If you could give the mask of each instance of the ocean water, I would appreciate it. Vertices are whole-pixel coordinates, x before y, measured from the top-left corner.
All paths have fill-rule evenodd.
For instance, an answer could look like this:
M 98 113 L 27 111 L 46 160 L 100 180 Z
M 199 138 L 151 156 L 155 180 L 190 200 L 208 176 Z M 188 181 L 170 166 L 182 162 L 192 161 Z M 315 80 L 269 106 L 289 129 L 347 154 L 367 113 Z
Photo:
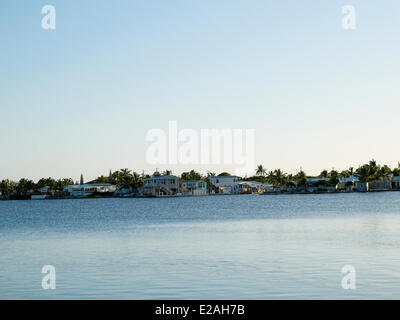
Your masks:
M 26 201 L 0 201 L 0 299 L 400 299 L 400 192 L 363 194 L 277 195 L 251 195 L 153 199 L 105 199 Z M 56 272 L 56 290 L 42 289 L 43 265 L 54 265 Z M 356 289 L 342 289 L 342 268 L 346 265 L 354 266 L 356 273 Z

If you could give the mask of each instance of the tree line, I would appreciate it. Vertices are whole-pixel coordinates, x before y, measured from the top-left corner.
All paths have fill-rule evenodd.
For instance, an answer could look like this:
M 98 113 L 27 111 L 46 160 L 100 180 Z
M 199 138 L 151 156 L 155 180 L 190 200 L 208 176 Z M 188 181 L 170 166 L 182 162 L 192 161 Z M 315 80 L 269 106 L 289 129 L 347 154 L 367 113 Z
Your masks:
M 333 169 L 329 171 L 323 170 L 318 177 L 323 178 L 319 183 L 333 186 L 338 184 L 340 178 L 349 178 L 356 175 L 360 181 L 365 182 L 380 181 L 391 176 L 400 176 L 400 161 L 397 167 L 392 169 L 387 165 L 378 165 L 374 159 L 367 163 L 360 166 L 355 170 L 352 166 L 348 169 L 340 171 Z M 66 186 L 75 184 L 71 178 L 52 179 L 54 178 L 43 178 L 36 182 L 23 178 L 16 182 L 7 179 L 0 181 L 0 191 L 3 196 L 14 193 L 22 196 L 26 195 L 31 191 L 37 191 L 44 187 L 48 187 L 55 192 L 61 192 Z M 269 171 L 262 165 L 258 165 L 255 171 L 255 175 L 250 177 L 239 177 L 238 180 L 249 181 L 256 181 L 264 183 L 269 183 L 273 185 L 286 186 L 306 186 L 309 176 L 302 170 L 295 174 L 286 173 L 279 169 Z M 108 176 L 102 175 L 87 184 L 103 183 L 107 183 L 116 185 L 120 188 L 130 188 L 134 190 L 139 190 L 143 187 L 146 178 L 151 176 L 143 173 L 141 174 L 126 168 L 112 172 L 111 170 Z M 203 180 L 210 186 L 210 177 L 217 174 L 213 172 L 209 172 L 205 175 L 192 170 L 179 175 L 181 180 Z M 229 172 L 222 172 L 217 176 L 230 176 Z M 160 174 L 167 175 L 171 175 L 171 170 L 166 170 Z M 80 183 L 83 184 L 83 176 L 81 175 Z
M 385 178 L 390 179 L 391 176 L 400 176 L 400 161 L 397 166 L 398 167 L 392 169 L 387 165 L 378 165 L 375 160 L 370 160 L 369 162 L 360 166 L 356 169 L 353 167 L 340 171 L 333 169 L 329 171 L 327 170 L 322 170 L 320 174 L 316 177 L 321 178 L 325 178 L 318 183 L 334 186 L 338 184 L 341 179 L 348 179 L 351 177 L 357 177 L 362 182 L 366 182 L 381 181 Z M 248 178 L 247 180 L 254 180 L 275 185 L 287 186 L 294 185 L 301 186 L 307 184 L 307 178 L 313 178 L 307 175 L 302 169 L 295 175 L 282 172 L 282 170 L 278 169 L 270 171 L 267 171 L 263 165 L 258 165 L 256 171 L 256 176 Z

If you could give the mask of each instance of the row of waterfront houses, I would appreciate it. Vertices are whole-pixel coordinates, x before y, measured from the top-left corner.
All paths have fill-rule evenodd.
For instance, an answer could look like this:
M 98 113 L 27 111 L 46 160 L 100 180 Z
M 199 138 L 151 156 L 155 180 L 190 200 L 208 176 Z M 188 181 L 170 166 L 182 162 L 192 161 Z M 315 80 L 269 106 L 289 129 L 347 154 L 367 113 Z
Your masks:
M 195 196 L 213 194 L 259 194 L 292 193 L 318 193 L 351 192 L 384 191 L 400 190 L 400 177 L 391 175 L 387 178 L 369 182 L 364 182 L 354 175 L 347 178 L 339 178 L 337 185 L 330 185 L 330 178 L 307 178 L 307 183 L 302 186 L 285 186 L 275 185 L 253 181 L 241 181 L 239 177 L 235 176 L 209 176 L 210 185 L 208 188 L 206 182 L 202 180 L 179 181 L 178 176 L 168 175 L 161 175 L 156 172 L 153 176 L 145 180 L 145 184 L 138 194 L 140 196 L 177 196 L 190 195 Z
M 201 196 L 211 194 L 238 194 L 261 193 L 265 192 L 271 185 L 266 183 L 262 183 L 253 181 L 239 181 L 239 177 L 235 176 L 209 176 L 210 185 L 208 186 L 205 180 L 185 180 L 180 182 L 178 176 L 168 175 L 161 175 L 156 172 L 153 176 L 145 180 L 145 184 L 139 194 L 139 196 L 182 196 Z
M 262 193 L 271 188 L 271 184 L 265 184 L 253 181 L 239 181 L 239 177 L 235 176 L 213 176 L 209 177 L 209 186 L 205 180 L 180 180 L 179 177 L 170 174 L 165 175 L 155 172 L 151 177 L 144 179 L 144 186 L 139 190 L 134 190 L 131 188 L 119 188 L 118 186 L 106 183 L 71 185 L 64 187 L 62 194 L 57 196 L 59 198 L 82 198 L 99 196 L 100 197 L 155 197 L 178 196 L 204 196 L 212 194 L 239 194 Z M 30 199 L 45 199 L 54 197 L 54 193 L 47 187 L 45 187 L 32 194 Z
M 307 178 L 307 183 L 305 187 L 305 191 L 310 193 L 317 192 L 356 192 L 379 191 L 383 191 L 400 190 L 400 177 L 391 175 L 378 180 L 370 181 L 361 181 L 357 176 L 353 175 L 347 178 L 340 178 L 336 185 L 329 185 L 330 178 Z
M 141 190 L 135 192 L 131 189 L 119 189 L 115 186 L 107 184 L 85 185 L 75 185 L 66 187 L 65 190 L 70 196 L 89 196 L 94 193 L 100 194 L 105 193 L 113 194 L 114 196 L 125 197 L 136 196 L 143 197 L 184 196 L 223 195 L 246 194 L 264 194 L 287 193 L 319 193 L 352 192 L 383 191 L 400 190 L 400 176 L 391 176 L 378 181 L 366 182 L 360 181 L 357 176 L 351 176 L 348 178 L 340 178 L 336 185 L 329 185 L 329 178 L 307 178 L 307 183 L 303 186 L 282 186 L 254 181 L 242 181 L 236 176 L 209 176 L 209 187 L 205 180 L 185 180 L 181 181 L 177 176 L 171 175 L 162 175 L 157 172 L 149 178 L 145 179 L 145 183 Z
M 392 176 L 375 181 L 365 182 L 359 180 L 357 176 L 351 176 L 347 178 L 339 178 L 337 185 L 332 185 L 329 178 L 307 178 L 307 182 L 301 186 L 294 185 L 288 186 L 273 185 L 268 183 L 263 183 L 255 181 L 244 181 L 236 176 L 210 176 L 208 183 L 203 180 L 185 180 L 181 181 L 178 177 L 170 174 L 162 175 L 156 171 L 151 177 L 144 179 L 144 186 L 139 190 L 134 190 L 131 188 L 122 188 L 108 183 L 94 184 L 69 185 L 64 188 L 62 193 L 55 194 L 48 186 L 31 193 L 31 199 L 64 198 L 109 197 L 152 197 L 185 196 L 223 195 L 242 194 L 266 194 L 289 193 L 323 193 L 346 192 L 387 191 L 396 190 L 400 190 L 400 176 Z

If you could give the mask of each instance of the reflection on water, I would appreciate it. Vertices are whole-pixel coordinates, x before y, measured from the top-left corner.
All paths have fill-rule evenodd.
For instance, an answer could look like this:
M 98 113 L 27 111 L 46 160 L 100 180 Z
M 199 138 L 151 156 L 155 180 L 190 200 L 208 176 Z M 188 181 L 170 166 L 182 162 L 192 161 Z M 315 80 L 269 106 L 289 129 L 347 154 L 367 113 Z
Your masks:
M 0 202 L 0 299 L 104 299 L 308 299 L 312 298 L 333 299 L 361 298 L 365 299 L 400 298 L 400 193 L 390 193 L 328 195 L 234 196 L 215 196 L 194 198 L 140 199 L 109 199 Z M 345 265 L 353 265 L 357 272 L 357 290 L 344 290 L 341 286 L 342 275 L 341 268 Z M 56 266 L 57 290 L 42 290 L 42 266 L 48 264 Z

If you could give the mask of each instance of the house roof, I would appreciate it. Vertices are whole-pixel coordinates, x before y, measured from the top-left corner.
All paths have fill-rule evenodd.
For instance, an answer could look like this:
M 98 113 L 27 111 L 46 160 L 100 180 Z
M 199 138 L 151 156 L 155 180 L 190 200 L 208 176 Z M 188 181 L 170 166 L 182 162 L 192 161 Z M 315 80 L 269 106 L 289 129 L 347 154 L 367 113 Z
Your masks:
M 263 183 L 255 181 L 240 181 L 237 183 L 242 184 L 254 185 L 252 186 L 256 185 L 260 186 L 262 185 L 266 185 L 266 183 Z
M 238 178 L 238 176 L 211 176 L 208 178 L 213 178 L 217 179 L 218 177 L 218 179 L 223 178 Z
M 160 176 L 153 176 L 149 178 L 144 179 L 145 181 L 148 180 L 152 180 L 167 179 L 180 179 L 176 176 L 170 175 L 162 175 Z
M 108 183 L 100 183 L 98 184 L 90 184 L 74 185 L 68 185 L 63 188 L 80 187 L 102 187 L 100 186 L 107 187 L 111 187 L 116 186 Z

